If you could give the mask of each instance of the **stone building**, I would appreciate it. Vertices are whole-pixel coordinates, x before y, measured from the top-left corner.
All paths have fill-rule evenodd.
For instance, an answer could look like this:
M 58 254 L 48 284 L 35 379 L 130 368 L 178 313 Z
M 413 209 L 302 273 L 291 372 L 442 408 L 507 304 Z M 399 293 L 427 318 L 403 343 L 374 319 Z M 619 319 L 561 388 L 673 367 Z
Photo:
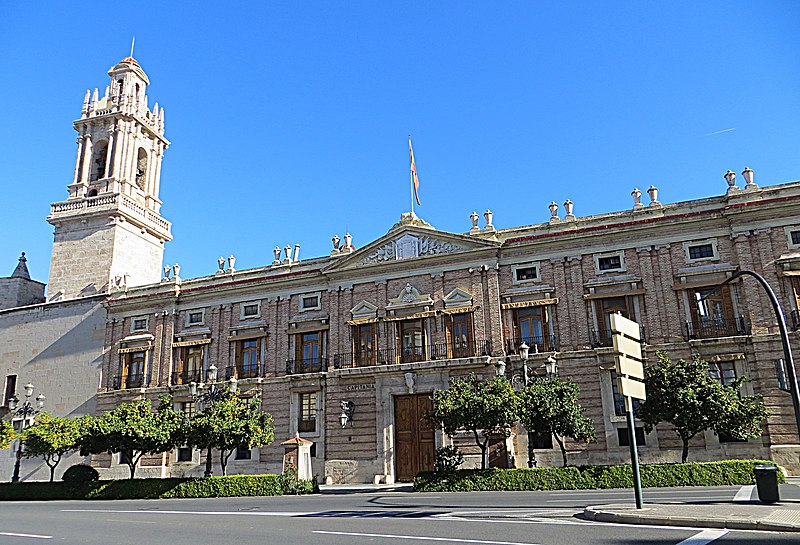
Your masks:
M 232 378 L 240 396 L 258 396 L 276 421 L 276 443 L 260 449 L 239 449 L 228 471 L 246 473 L 280 471 L 283 452 L 279 441 L 298 434 L 311 441 L 314 474 L 334 482 L 404 481 L 432 465 L 434 449 L 451 441 L 423 423 L 434 390 L 446 387 L 450 378 L 472 372 L 486 378 L 502 370 L 516 383 L 523 364 L 518 351 L 523 342 L 531 348 L 527 364 L 536 370 L 555 357 L 560 375 L 572 377 L 580 386 L 582 400 L 597 429 L 597 443 L 567 445 L 571 463 L 611 463 L 627 461 L 629 433 L 614 379 L 608 317 L 617 311 L 642 324 L 648 359 L 661 349 L 678 358 L 698 353 L 710 362 L 709 372 L 722 383 L 747 374 L 744 393 L 761 392 L 772 413 L 760 438 L 740 443 L 708 432 L 692 441 L 691 460 L 763 456 L 800 472 L 800 445 L 789 395 L 777 389 L 774 361 L 782 356 L 775 318 L 761 288 L 746 279 L 704 299 L 710 290 L 740 268 L 760 272 L 773 284 L 787 310 L 796 316 L 800 267 L 800 182 L 759 188 L 746 168 L 743 189 L 729 170 L 724 195 L 673 204 L 660 204 L 656 187 L 649 187 L 647 204 L 637 188 L 630 210 L 577 218 L 572 202 L 550 204 L 551 218 L 546 223 L 503 229 L 494 227 L 492 212 L 472 213 L 463 233 L 442 232 L 412 213 L 403 214 L 385 236 L 356 248 L 350 235 L 334 236 L 330 255 L 300 260 L 300 245 L 276 248 L 271 263 L 259 268 L 236 271 L 234 257 L 220 258 L 215 275 L 182 280 L 178 266 L 161 268 L 163 244 L 170 239 L 170 224 L 160 216 L 160 163 L 165 146 L 163 109 L 148 107 L 144 89 L 149 82 L 137 62 L 129 57 L 110 70 L 111 84 L 103 97 L 89 93 L 76 128 L 80 135 L 75 171 L 67 200 L 53 205 L 48 219 L 56 228 L 48 299 L 0 311 L 0 374 L 19 385 L 31 380 L 59 401 L 55 413 L 103 412 L 122 402 L 172 393 L 176 406 L 188 414 L 197 409 L 191 390 L 216 373 L 220 387 Z M 182 448 L 143 459 L 139 475 L 202 475 L 203 453 Z M 643 462 L 679 460 L 679 438 L 665 425 L 646 435 L 637 427 Z M 527 434 L 517 433 L 491 446 L 493 464 L 526 466 Z M 541 464 L 561 463 L 550 437 L 535 437 L 535 452 Z M 92 458 L 104 476 L 128 476 L 117 455 Z M 456 437 L 454 441 L 467 449 L 470 438 Z M 5 292 L 0 278 L 1 301 L 13 301 Z
M 165 241 L 171 240 L 170 224 L 160 216 L 159 186 L 161 158 L 169 142 L 164 138 L 164 110 L 156 105 L 149 110 L 146 88 L 150 81 L 135 59 L 128 57 L 109 70 L 110 83 L 103 94 L 87 91 L 79 119 L 73 123 L 78 135 L 78 147 L 72 183 L 68 185 L 68 199 L 52 204 L 47 220 L 55 227 L 47 298 L 44 294 L 45 284 L 30 279 L 24 252 L 11 278 L 0 278 L 0 379 L 4 390 L 0 391 L 0 416 L 7 412 L 8 400 L 15 394 L 24 399 L 24 384 L 31 383 L 46 396 L 45 411 L 68 417 L 94 413 L 105 343 L 106 311 L 103 304 L 109 290 L 159 281 Z M 39 460 L 24 460 L 21 475 L 23 479 L 48 478 L 48 471 Z M 11 474 L 16 444 L 10 450 L 0 451 L 0 477 Z M 60 464 L 59 472 L 80 459 L 74 455 Z

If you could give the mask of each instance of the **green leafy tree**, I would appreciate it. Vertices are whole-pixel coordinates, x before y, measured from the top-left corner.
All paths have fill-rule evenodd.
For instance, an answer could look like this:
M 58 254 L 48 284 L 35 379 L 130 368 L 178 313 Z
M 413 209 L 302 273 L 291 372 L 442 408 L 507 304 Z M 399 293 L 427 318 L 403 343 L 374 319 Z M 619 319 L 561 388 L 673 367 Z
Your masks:
M 645 379 L 647 398 L 638 408 L 637 415 L 643 422 L 648 433 L 660 422 L 670 423 L 682 442 L 682 462 L 687 462 L 690 439 L 708 429 L 740 439 L 754 438 L 762 435 L 761 425 L 769 414 L 760 395 L 749 397 L 740 396 L 739 391 L 746 377 L 741 377 L 728 386 L 722 385 L 709 375 L 709 364 L 696 355 L 689 361 L 682 359 L 673 362 L 664 352 L 658 352 L 656 365 L 645 366 Z
M 9 447 L 11 442 L 14 439 L 13 426 L 9 421 L 4 420 L 0 420 L 0 449 L 4 449 Z
M 260 409 L 260 400 L 256 399 L 247 400 L 231 395 L 222 400 L 216 401 L 197 414 L 189 422 L 185 440 L 191 446 L 207 451 L 206 475 L 211 475 L 211 449 L 218 449 L 222 475 L 226 475 L 228 460 L 240 445 L 246 445 L 250 448 L 262 446 L 271 442 L 274 438 L 274 428 L 272 416 Z
M 567 455 L 563 438 L 568 437 L 576 441 L 590 442 L 595 440 L 595 429 L 592 420 L 584 414 L 584 409 L 579 400 L 580 387 L 570 380 L 553 376 L 552 380 L 536 379 L 530 384 L 518 392 L 520 421 L 530 433 L 547 436 L 552 435 L 560 447 L 564 467 L 567 467 Z
M 183 416 L 173 409 L 171 396 L 161 396 L 158 408 L 154 411 L 150 400 L 124 403 L 98 417 L 88 420 L 85 428 L 80 450 L 82 455 L 106 452 L 115 453 L 124 453 L 123 462 L 130 468 L 130 478 L 134 479 L 137 465 L 143 455 L 160 453 L 170 450 L 183 441 Z
M 25 429 L 22 436 L 24 457 L 42 457 L 50 470 L 50 482 L 54 481 L 54 475 L 56 468 L 65 454 L 79 449 L 83 431 L 83 418 L 68 418 L 51 415 L 47 413 L 41 413 L 36 419 L 33 425 Z
M 453 436 L 460 428 L 472 432 L 474 439 L 482 454 L 481 466 L 484 470 L 487 465 L 487 451 L 490 438 L 498 435 L 509 437 L 511 428 L 517 419 L 517 400 L 512 386 L 505 377 L 494 377 L 486 382 L 471 374 L 465 377 L 451 377 L 449 389 L 434 391 L 433 408 L 429 418 L 432 423 L 442 427 L 446 434 Z

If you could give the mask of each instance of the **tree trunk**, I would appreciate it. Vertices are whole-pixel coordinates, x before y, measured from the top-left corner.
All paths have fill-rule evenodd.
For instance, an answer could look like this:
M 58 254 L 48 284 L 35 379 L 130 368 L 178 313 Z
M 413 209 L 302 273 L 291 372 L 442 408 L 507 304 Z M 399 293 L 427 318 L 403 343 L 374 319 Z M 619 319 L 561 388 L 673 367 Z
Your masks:
M 50 470 L 50 482 L 54 482 L 54 474 L 55 470 L 61 459 L 61 455 L 48 456 L 45 456 L 45 461 Z
M 562 440 L 558 435 L 555 434 L 553 435 L 560 448 L 562 454 L 563 466 L 563 467 L 567 467 L 567 455 L 566 450 L 564 444 Z
M 213 473 L 212 466 L 212 455 L 211 448 L 210 445 L 207 449 L 207 456 L 205 468 L 204 477 L 205 478 L 211 477 Z
M 474 435 L 475 440 L 477 445 L 481 450 L 482 455 L 481 458 L 481 469 L 486 469 L 487 464 L 486 461 L 487 456 L 486 455 L 487 446 L 488 442 L 488 437 L 482 444 L 479 438 L 478 430 L 472 430 Z
M 132 462 L 127 464 L 129 466 L 130 474 L 130 479 L 134 479 L 135 477 L 136 464 Z
M 683 445 L 682 452 L 682 457 L 681 461 L 682 463 L 686 463 L 688 458 L 689 444 L 689 439 L 691 438 L 685 437 L 681 437 Z
M 220 463 L 222 476 L 226 476 L 227 474 L 226 470 L 228 462 L 233 450 L 228 451 L 224 450 L 220 450 Z

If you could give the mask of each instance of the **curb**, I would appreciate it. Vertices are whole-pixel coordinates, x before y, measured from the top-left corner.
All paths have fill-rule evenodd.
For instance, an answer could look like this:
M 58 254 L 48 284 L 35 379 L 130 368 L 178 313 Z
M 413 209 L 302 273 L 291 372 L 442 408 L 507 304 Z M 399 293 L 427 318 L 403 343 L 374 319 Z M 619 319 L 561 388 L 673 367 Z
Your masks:
M 778 521 L 769 521 L 756 518 L 734 517 L 736 518 L 710 517 L 700 518 L 696 517 L 676 516 L 653 513 L 648 513 L 649 509 L 645 508 L 636 513 L 625 513 L 609 510 L 603 506 L 589 506 L 584 509 L 584 516 L 589 520 L 601 522 L 607 522 L 631 524 L 649 524 L 667 526 L 681 526 L 705 528 L 720 528 L 738 530 L 752 530 L 786 532 L 800 532 L 800 524 L 785 523 Z

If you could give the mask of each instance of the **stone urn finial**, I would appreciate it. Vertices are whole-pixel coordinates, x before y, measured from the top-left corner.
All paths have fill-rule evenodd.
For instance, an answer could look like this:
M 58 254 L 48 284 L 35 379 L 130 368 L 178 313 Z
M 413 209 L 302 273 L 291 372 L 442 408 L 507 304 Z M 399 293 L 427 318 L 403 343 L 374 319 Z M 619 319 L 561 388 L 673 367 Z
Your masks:
M 346 232 L 344 239 L 345 243 L 345 247 L 349 250 L 352 250 L 352 235 L 348 232 L 347 234 Z
M 176 280 L 179 279 L 180 269 L 180 265 L 177 263 L 173 265 L 174 277 Z
M 232 254 L 228 258 L 228 262 L 229 272 L 234 272 L 234 267 L 236 259 Z
M 746 182 L 745 189 L 754 189 L 759 187 L 755 184 L 754 179 L 754 171 L 746 166 L 742 174 Z
M 292 248 L 290 245 L 286 245 L 284 249 L 285 255 L 284 263 L 290 263 L 291 261 L 291 256 Z
M 736 184 L 736 173 L 729 169 L 728 169 L 724 176 L 727 182 L 729 187 L 734 187 Z
M 471 232 L 479 229 L 478 224 L 479 220 L 479 216 L 476 211 L 473 211 L 471 215 L 470 214 L 470 219 L 472 224 L 471 228 Z
M 333 246 L 333 251 L 336 252 L 339 250 L 339 244 L 341 240 L 339 236 L 338 235 L 334 235 L 331 240 L 332 240 Z
M 644 207 L 645 206 L 641 204 L 641 199 L 642 191 L 637 188 L 633 188 L 635 189 L 631 192 L 632 198 L 633 196 L 634 204 L 633 209 L 636 210 L 640 209 Z
M 276 246 L 274 250 L 273 249 L 274 255 L 275 260 L 274 258 L 273 264 L 275 264 L 280 263 L 281 257 L 281 251 L 280 247 Z
M 574 219 L 575 217 L 573 213 L 574 203 L 569 199 L 567 199 L 564 203 L 565 213 L 566 211 L 565 219 Z
M 552 201 L 549 205 L 548 207 L 550 211 L 551 215 L 551 221 L 559 220 L 558 214 L 558 210 L 559 206 L 555 201 Z
M 652 185 L 648 188 L 647 192 L 651 200 L 650 206 L 660 206 L 660 202 L 658 200 L 658 188 Z
M 218 269 L 219 267 L 218 273 L 222 273 L 224 270 L 226 261 L 224 257 L 220 256 L 217 261 L 218 263 Z
M 488 209 L 483 213 L 486 223 L 486 227 L 485 225 L 484 229 L 489 230 L 493 230 L 494 228 L 493 223 L 492 225 L 493 217 L 493 212 L 490 212 L 492 211 Z
M 165 281 L 169 280 L 171 269 L 170 265 L 165 265 L 163 268 L 163 280 Z

